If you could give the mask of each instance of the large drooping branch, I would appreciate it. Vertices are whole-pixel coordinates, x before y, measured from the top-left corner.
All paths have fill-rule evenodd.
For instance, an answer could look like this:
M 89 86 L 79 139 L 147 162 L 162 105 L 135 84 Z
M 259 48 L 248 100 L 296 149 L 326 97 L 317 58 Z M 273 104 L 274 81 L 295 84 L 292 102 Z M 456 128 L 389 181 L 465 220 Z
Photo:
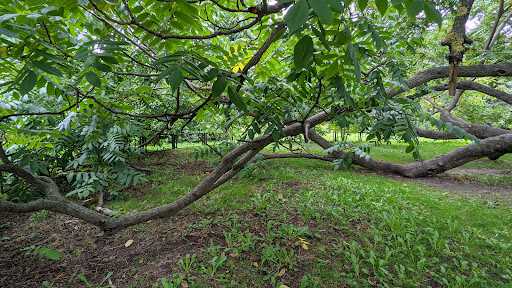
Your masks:
M 4 171 L 11 172 L 30 183 L 31 179 L 37 179 L 35 189 L 39 190 L 50 197 L 46 199 L 41 199 L 27 203 L 15 203 L 7 201 L 0 201 L 0 210 L 10 212 L 31 212 L 43 209 L 65 214 L 78 218 L 95 225 L 106 231 L 113 232 L 126 227 L 154 219 L 171 216 L 188 206 L 230 179 L 237 173 L 260 151 L 265 147 L 276 140 L 272 134 L 267 134 L 242 144 L 224 156 L 218 166 L 194 188 L 188 193 L 172 203 L 140 212 L 126 215 L 118 218 L 112 218 L 77 204 L 60 196 L 57 186 L 51 179 L 37 176 L 10 163 L 4 163 L 0 168 Z M 400 165 L 369 160 L 362 158 L 356 158 L 357 163 L 370 169 L 396 173 L 410 177 L 416 177 L 436 174 L 479 158 L 491 155 L 510 152 L 510 145 L 512 145 L 512 138 L 511 134 L 507 134 L 486 139 L 459 149 L 439 158 L 422 162 L 420 164 Z M 308 118 L 304 122 L 298 121 L 284 127 L 281 131 L 279 138 L 301 135 L 306 124 L 312 128 L 319 124 L 330 120 L 337 114 L 349 112 L 346 108 L 328 112 L 320 112 Z M 502 64 L 459 67 L 463 75 L 478 77 L 495 76 L 512 76 L 512 64 L 507 62 Z M 396 96 L 403 92 L 432 80 L 447 77 L 448 73 L 448 67 L 439 67 L 426 70 L 417 74 L 407 81 L 408 87 L 387 91 L 390 97 Z M 310 131 L 310 138 L 325 148 L 331 147 L 329 143 Z
M 390 89 L 387 91 L 389 96 L 393 97 L 405 92 L 413 88 L 418 87 L 430 81 L 448 77 L 449 68 L 445 66 L 428 69 L 417 73 L 405 82 L 405 86 L 400 88 Z M 476 78 L 480 77 L 503 76 L 512 76 L 512 63 L 503 63 L 499 64 L 462 66 L 458 67 L 459 77 L 472 77 Z M 471 81 L 458 81 L 456 88 L 463 90 L 475 90 L 497 98 L 507 103 L 512 102 L 512 95 L 481 84 Z M 454 139 L 458 137 L 452 133 L 448 133 L 428 130 L 418 128 L 416 132 L 419 136 L 434 139 Z M 433 90 L 438 91 L 443 91 L 448 89 L 448 84 L 434 87 Z M 426 95 L 425 93 L 420 93 L 412 97 L 416 98 Z
M 406 164 L 398 164 L 375 160 L 370 158 L 353 154 L 349 155 L 345 152 L 337 150 L 332 151 L 330 154 L 338 158 L 352 157 L 352 163 L 374 171 L 386 173 L 391 173 L 413 178 L 430 176 L 438 174 L 460 166 L 475 160 L 486 157 L 495 157 L 503 154 L 512 152 L 512 134 L 506 134 L 485 139 L 454 150 L 444 155 L 439 156 L 433 159 Z M 309 138 L 324 149 L 332 149 L 333 145 L 324 138 L 312 130 Z
M 206 177 L 190 192 L 180 198 L 173 203 L 165 205 L 144 211 L 115 218 L 108 217 L 97 212 L 84 207 L 61 197 L 53 199 L 40 199 L 27 203 L 16 203 L 8 201 L 0 201 L 0 210 L 10 212 L 32 212 L 44 209 L 69 215 L 83 220 L 97 226 L 106 231 L 113 232 L 123 228 L 153 219 L 167 217 L 175 214 L 233 177 L 260 151 L 269 144 L 276 141 L 272 134 L 267 134 L 245 143 L 234 149 L 224 156 L 217 168 Z M 0 170 L 14 173 L 27 182 L 31 181 L 39 177 L 12 164 L 4 164 L 0 166 Z M 302 133 L 304 128 L 302 123 L 294 123 L 283 128 L 280 135 L 281 138 L 285 137 L 296 136 Z M 329 120 L 334 116 L 334 113 L 321 112 L 310 117 L 306 120 L 309 126 L 312 127 Z M 35 189 L 42 190 L 43 194 L 48 194 L 48 187 L 38 184 Z M 48 182 L 57 190 L 53 192 L 58 194 L 58 189 L 55 183 L 48 177 Z

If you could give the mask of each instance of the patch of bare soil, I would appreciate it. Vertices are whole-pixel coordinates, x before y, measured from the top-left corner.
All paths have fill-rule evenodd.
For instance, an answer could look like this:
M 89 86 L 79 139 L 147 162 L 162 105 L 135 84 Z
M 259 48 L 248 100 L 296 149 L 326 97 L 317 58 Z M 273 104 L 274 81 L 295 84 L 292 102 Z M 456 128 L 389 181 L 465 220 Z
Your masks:
M 150 173 L 152 173 L 158 170 L 162 170 L 175 172 L 179 175 L 204 175 L 212 171 L 212 168 L 209 162 L 204 160 L 192 160 L 187 158 L 183 153 L 179 153 L 173 150 L 161 150 L 163 151 L 148 152 L 134 161 L 133 166 L 146 170 Z M 145 183 L 123 189 L 123 192 L 135 198 L 140 198 L 152 192 L 153 184 L 146 181 Z
M 203 175 L 212 171 L 212 168 L 208 162 L 209 161 L 201 160 L 196 160 L 194 161 L 188 161 L 180 163 L 177 167 L 177 170 L 182 172 L 187 175 Z
M 169 168 L 187 175 L 202 175 L 211 171 L 212 168 L 208 161 L 202 160 L 193 160 L 184 153 L 180 153 L 174 150 L 161 150 L 163 151 L 148 152 L 135 160 L 134 166 L 143 168 L 145 169 L 154 170 L 162 168 Z
M 486 175 L 497 176 L 512 175 L 512 171 L 508 170 L 504 170 L 487 168 L 463 168 L 460 167 L 456 168 L 446 172 L 446 174 L 451 175 L 459 175 L 463 176 L 468 175 Z
M 210 227 L 208 233 L 190 232 L 187 228 L 199 218 L 193 215 L 185 215 L 154 221 L 127 229 L 112 236 L 102 236 L 97 228 L 68 216 L 50 213 L 49 218 L 40 223 L 33 223 L 28 215 L 0 213 L 0 237 L 0 287 L 41 287 L 44 280 L 53 283 L 54 287 L 85 287 L 79 278 L 82 273 L 90 283 L 98 284 L 103 281 L 105 286 L 110 281 L 117 287 L 125 287 L 139 280 L 135 287 L 151 287 L 160 277 L 170 277 L 179 259 L 216 239 L 223 239 L 222 232 Z M 59 261 L 50 261 L 23 250 L 31 246 L 45 246 L 54 248 L 62 252 L 63 258 Z M 133 240 L 132 245 L 127 245 L 129 240 Z M 110 278 L 104 279 L 110 274 Z
M 182 269 L 178 261 L 188 254 L 195 254 L 206 264 L 210 259 L 205 254 L 212 245 L 228 247 L 223 234 L 231 229 L 225 222 L 226 215 L 216 214 L 197 214 L 187 210 L 175 217 L 153 221 L 126 229 L 112 236 L 103 236 L 97 228 L 68 216 L 51 213 L 48 218 L 40 223 L 34 223 L 28 215 L 0 213 L 0 287 L 40 287 L 44 281 L 52 282 L 53 287 L 104 287 L 111 284 L 117 287 L 152 287 L 162 277 L 171 277 Z M 301 267 L 288 271 L 280 278 L 292 287 L 298 287 L 300 279 L 315 260 L 314 252 L 301 248 L 301 243 L 289 240 L 287 244 L 301 260 Z M 268 223 L 265 216 L 258 213 L 246 213 L 238 216 L 244 225 L 243 229 L 263 239 L 267 233 Z M 45 246 L 54 248 L 62 252 L 63 258 L 58 261 L 50 261 L 23 250 L 31 246 Z M 261 262 L 258 254 L 251 251 L 242 254 L 227 254 L 236 261 L 242 256 L 244 264 Z M 314 220 L 306 222 L 297 215 L 291 215 L 290 223 L 315 230 L 317 224 Z M 311 244 L 334 241 L 330 238 L 316 236 L 307 240 Z M 235 266 L 231 272 L 251 277 L 243 266 Z M 204 287 L 221 287 L 217 282 L 206 283 Z M 93 286 L 88 286 L 79 278 L 86 279 Z M 341 232 L 336 231 L 332 238 L 339 237 Z
M 486 185 L 486 184 L 474 181 L 468 181 L 463 177 L 474 175 L 490 175 L 494 176 L 503 175 L 507 175 L 507 171 L 494 169 L 475 169 L 459 168 L 436 176 L 419 178 L 413 179 L 395 175 L 386 174 L 386 176 L 405 182 L 419 183 L 458 195 L 466 197 L 472 197 L 495 202 L 496 201 L 512 203 L 512 186 L 496 185 Z

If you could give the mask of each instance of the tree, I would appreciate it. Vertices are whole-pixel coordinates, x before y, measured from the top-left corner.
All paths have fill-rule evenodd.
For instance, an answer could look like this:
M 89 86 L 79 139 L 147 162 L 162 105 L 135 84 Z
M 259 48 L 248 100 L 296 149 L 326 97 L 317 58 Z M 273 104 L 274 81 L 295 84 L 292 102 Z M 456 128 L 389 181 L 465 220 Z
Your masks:
M 336 1 L 289 0 L 269 1 L 139 1 L 73 0 L 38 3 L 11 0 L 0 3 L 0 43 L 2 86 L 0 126 L 5 136 L 0 152 L 0 171 L 8 172 L 7 180 L 16 184 L 9 201 L 0 201 L 1 210 L 16 212 L 29 212 L 45 209 L 77 217 L 110 232 L 152 219 L 173 215 L 232 178 L 252 160 L 299 157 L 357 164 L 370 169 L 413 177 L 434 175 L 483 157 L 496 158 L 512 150 L 512 137 L 508 130 L 465 121 L 451 114 L 458 105 L 464 91 L 472 90 L 510 104 L 510 94 L 502 91 L 503 81 L 512 75 L 512 63 L 506 61 L 508 54 L 492 53 L 494 47 L 511 45 L 502 35 L 507 33 L 511 10 L 504 2 L 463 0 L 455 1 Z M 141 151 L 132 145 L 142 137 L 141 147 L 167 132 L 174 133 L 203 126 L 236 135 L 244 141 L 222 157 L 218 166 L 191 191 L 175 202 L 141 212 L 114 218 L 84 207 L 71 199 L 101 192 L 112 185 L 127 186 L 141 181 L 143 175 L 128 163 L 130 156 Z M 420 158 L 418 135 L 436 138 L 468 138 L 476 142 L 435 159 L 403 165 L 375 161 L 349 145 L 331 145 L 313 128 L 327 122 L 364 132 L 369 140 L 385 141 L 395 138 L 410 144 L 406 152 Z M 299 153 L 257 156 L 267 146 L 295 140 L 302 135 L 305 141 L 314 141 L 330 153 L 326 156 Z M 474 35 L 475 40 L 485 39 L 483 52 L 478 48 L 465 28 L 473 10 L 483 20 L 482 25 L 493 22 L 485 35 Z M 66 175 L 73 187 L 67 192 L 56 184 L 56 175 Z M 11 197 L 25 187 L 26 182 L 31 189 L 27 197 Z M 438 119 L 424 109 L 430 107 L 441 115 Z M 491 77 L 485 84 L 474 80 Z M 430 126 L 442 130 L 434 131 L 423 128 Z

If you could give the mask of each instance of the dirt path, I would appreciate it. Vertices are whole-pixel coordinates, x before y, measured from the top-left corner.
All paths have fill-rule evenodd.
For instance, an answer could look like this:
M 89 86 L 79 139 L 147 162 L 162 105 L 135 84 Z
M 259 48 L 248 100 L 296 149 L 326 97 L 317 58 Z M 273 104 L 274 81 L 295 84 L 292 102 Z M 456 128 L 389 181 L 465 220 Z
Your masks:
M 385 174 L 389 177 L 400 181 L 414 183 L 420 183 L 437 189 L 466 197 L 479 198 L 488 201 L 504 203 L 512 206 L 512 183 L 509 185 L 493 185 L 487 184 L 474 180 L 473 176 L 489 175 L 490 176 L 504 176 L 511 175 L 509 171 L 505 170 L 482 168 L 478 169 L 472 168 L 456 168 L 446 173 L 431 177 L 418 178 L 416 179 L 408 178 L 392 174 Z

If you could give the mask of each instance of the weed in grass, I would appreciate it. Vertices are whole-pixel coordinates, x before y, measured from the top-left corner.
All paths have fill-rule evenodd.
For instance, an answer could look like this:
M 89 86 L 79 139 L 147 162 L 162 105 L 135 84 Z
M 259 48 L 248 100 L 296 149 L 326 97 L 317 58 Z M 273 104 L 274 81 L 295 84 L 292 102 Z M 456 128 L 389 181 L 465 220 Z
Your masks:
M 186 254 L 185 256 L 178 261 L 178 263 L 181 269 L 185 275 L 186 276 L 190 275 L 190 274 L 196 263 L 196 256 L 195 254 L 189 255 L 191 254 Z
M 30 219 L 33 223 L 40 223 L 49 218 L 49 212 L 46 210 L 41 210 L 36 212 L 35 212 L 31 214 Z

